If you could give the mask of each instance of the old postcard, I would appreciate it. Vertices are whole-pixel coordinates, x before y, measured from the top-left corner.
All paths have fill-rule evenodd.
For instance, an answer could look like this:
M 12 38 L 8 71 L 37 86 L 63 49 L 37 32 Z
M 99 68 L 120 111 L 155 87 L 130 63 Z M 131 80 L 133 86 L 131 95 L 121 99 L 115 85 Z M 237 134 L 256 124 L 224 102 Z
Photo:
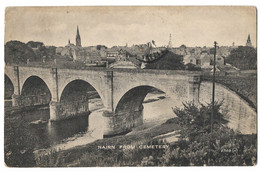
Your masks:
M 107 6 L 105 7 L 7 7 L 5 13 L 5 45 L 4 54 L 5 68 L 4 87 L 4 152 L 5 164 L 9 167 L 74 167 L 171 166 L 255 166 L 257 161 L 257 71 L 256 8 L 251 6 L 173 6 L 165 7 L 155 6 L 121 7 Z

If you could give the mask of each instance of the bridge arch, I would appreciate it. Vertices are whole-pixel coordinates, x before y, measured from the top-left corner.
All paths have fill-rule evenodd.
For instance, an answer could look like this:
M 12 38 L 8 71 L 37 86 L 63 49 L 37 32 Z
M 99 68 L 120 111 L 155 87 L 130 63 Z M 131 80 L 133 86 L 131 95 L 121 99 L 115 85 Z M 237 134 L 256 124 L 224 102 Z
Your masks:
M 188 86 L 186 85 L 184 86 L 179 83 L 172 81 L 169 84 L 171 85 L 165 84 L 160 83 L 162 82 L 154 82 L 149 81 L 145 82 L 141 82 L 143 83 L 137 82 L 132 82 L 124 85 L 124 87 L 119 87 L 121 88 L 115 87 L 114 92 L 114 109 L 116 109 L 118 105 L 119 102 L 125 94 L 129 91 L 134 88 L 145 87 L 148 89 L 149 88 L 154 88 L 160 90 L 166 94 L 168 96 L 174 99 L 174 98 L 180 100 L 179 103 L 181 104 L 175 105 L 177 106 L 182 105 L 182 101 L 183 102 L 188 100 Z
M 14 87 L 15 85 L 15 76 L 12 70 L 7 70 L 11 68 L 7 67 L 5 67 L 5 71 L 4 72 L 5 76 L 7 76 L 10 80 L 12 83 Z M 12 72 L 11 73 L 11 71 L 12 71 Z
M 100 95 L 98 92 L 91 84 L 84 80 L 80 79 L 75 79 L 67 84 L 64 88 L 61 93 L 60 100 L 61 103 L 70 102 L 76 101 L 80 99 L 85 99 L 90 97 L 88 96 L 100 96 Z M 96 93 L 97 91 L 98 95 L 95 95 L 95 91 Z M 102 102 L 103 104 L 103 99 Z
M 40 82 L 45 84 L 43 85 L 46 85 L 48 89 L 51 93 L 51 97 L 55 96 L 54 95 L 52 91 L 52 85 L 50 81 L 49 75 L 45 75 L 45 76 L 42 74 L 38 75 L 40 74 L 32 74 L 28 75 L 27 73 L 23 73 L 26 75 L 21 75 L 20 78 L 20 83 L 21 95 L 22 93 L 22 89 L 23 89 L 25 84 L 27 84 L 25 83 L 31 80 L 29 79 L 33 79 L 37 78 L 43 82 Z M 35 84 L 37 84 L 36 82 Z
M 32 75 L 26 79 L 22 86 L 21 93 L 22 98 L 23 100 L 22 104 L 25 106 L 33 105 L 38 104 L 49 104 L 50 100 L 51 102 L 52 95 L 50 90 L 48 86 L 45 81 L 38 76 L 34 75 Z
M 116 105 L 115 112 L 117 114 L 124 113 L 127 111 L 132 112 L 142 110 L 142 105 L 144 100 L 148 93 L 152 91 L 153 90 L 158 90 L 165 93 L 165 92 L 155 87 L 147 85 L 141 85 L 130 89 L 126 92 L 124 94 L 120 99 Z
M 117 95 L 122 95 L 119 100 L 115 105 L 114 114 L 115 127 L 113 132 L 118 134 L 119 133 L 125 133 L 130 131 L 134 127 L 140 126 L 143 122 L 144 119 L 154 118 L 152 113 L 151 115 L 148 108 L 147 110 L 145 105 L 143 105 L 145 99 L 148 93 L 151 93 L 155 91 L 158 91 L 165 94 L 167 98 L 167 104 L 165 110 L 165 112 L 170 113 L 172 113 L 172 107 L 178 106 L 182 105 L 181 101 L 179 101 L 179 99 L 178 95 L 172 92 L 171 93 L 171 89 L 166 89 L 161 86 L 150 85 L 146 84 L 148 85 L 137 85 L 134 87 L 130 87 L 130 89 L 126 89 L 119 94 Z M 109 135 L 110 133 L 108 132 L 104 135 Z M 144 112 L 146 112 L 146 114 L 144 117 Z M 153 96 L 150 98 L 153 99 Z M 160 118 L 160 116 L 157 117 Z M 164 114 L 159 114 L 162 115 Z
M 98 84 L 84 78 L 76 77 L 77 78 L 72 77 L 68 78 L 65 82 L 63 82 L 59 88 L 60 91 L 58 96 L 60 101 L 64 100 L 64 90 L 66 95 L 68 93 L 67 89 L 71 89 L 70 90 L 77 87 L 78 88 L 79 88 L 77 84 L 75 83 L 79 83 L 84 89 L 85 87 L 83 86 L 88 86 L 88 88 L 92 88 L 93 89 L 97 92 L 101 99 L 103 104 L 105 99 L 104 95 L 101 91 L 97 85 Z
M 11 98 L 14 93 L 14 85 L 12 81 L 8 75 L 6 74 L 5 73 L 4 80 L 4 90 L 5 90 L 4 94 L 4 98 L 7 99 L 11 99 Z

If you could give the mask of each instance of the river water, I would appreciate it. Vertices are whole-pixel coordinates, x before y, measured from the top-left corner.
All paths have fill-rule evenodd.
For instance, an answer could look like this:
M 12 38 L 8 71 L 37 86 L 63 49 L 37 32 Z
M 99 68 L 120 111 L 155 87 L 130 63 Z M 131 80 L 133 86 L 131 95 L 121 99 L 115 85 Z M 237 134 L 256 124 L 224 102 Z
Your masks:
M 103 107 L 101 100 L 97 98 L 90 100 L 89 108 L 91 112 L 89 119 L 85 116 L 53 123 L 48 122 L 49 116 L 49 108 L 44 108 L 28 112 L 24 112 L 13 116 L 5 115 L 5 161 L 8 166 L 34 166 L 34 158 L 35 154 L 45 153 L 54 150 L 62 150 L 77 146 L 83 145 L 102 138 L 102 134 L 100 130 L 99 122 L 102 117 Z M 154 100 L 144 104 L 144 124 L 141 126 L 134 129 L 132 131 L 141 130 L 159 125 L 163 123 L 168 119 L 176 117 L 172 110 L 173 104 L 178 104 L 179 102 L 174 102 L 174 100 L 162 94 L 148 94 L 145 100 Z M 46 123 L 36 123 L 40 119 Z

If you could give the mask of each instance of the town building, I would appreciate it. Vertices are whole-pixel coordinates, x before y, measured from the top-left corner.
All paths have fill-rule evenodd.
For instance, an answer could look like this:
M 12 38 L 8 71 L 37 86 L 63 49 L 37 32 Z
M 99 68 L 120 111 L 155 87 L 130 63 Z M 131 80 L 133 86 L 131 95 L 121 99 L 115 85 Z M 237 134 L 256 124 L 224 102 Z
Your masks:
M 105 50 L 106 56 L 107 59 L 112 59 L 116 61 L 122 60 L 126 58 L 127 54 L 127 53 L 126 51 L 122 49 L 118 50 L 114 49 L 107 49 Z
M 194 54 L 194 53 L 186 55 L 183 57 L 183 61 L 185 65 L 190 63 L 191 64 L 195 65 L 202 68 L 212 68 L 213 63 L 214 59 L 214 54 L 210 54 L 206 51 L 203 51 L 199 54 Z M 217 54 L 216 57 L 216 65 L 225 65 L 225 57 L 219 54 Z

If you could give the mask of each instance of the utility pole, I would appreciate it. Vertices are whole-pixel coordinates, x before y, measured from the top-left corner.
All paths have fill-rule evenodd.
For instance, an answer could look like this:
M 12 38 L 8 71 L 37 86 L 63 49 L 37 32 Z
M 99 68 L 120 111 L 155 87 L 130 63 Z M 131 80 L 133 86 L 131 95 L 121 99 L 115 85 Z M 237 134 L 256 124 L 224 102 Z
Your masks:
M 212 110 L 210 120 L 210 128 L 211 126 L 210 131 L 209 146 L 209 157 L 208 161 L 209 165 L 211 165 L 212 157 L 212 139 L 213 125 L 214 109 L 215 93 L 215 75 L 216 67 L 215 69 L 216 55 L 216 51 L 217 43 L 215 40 L 214 45 L 214 53 L 213 68 L 213 80 L 212 95 Z
M 211 120 L 211 134 L 213 130 L 213 123 L 214 109 L 215 93 L 215 75 L 216 69 L 215 64 L 216 66 L 215 62 L 216 64 L 216 51 L 217 43 L 215 40 L 214 45 L 214 53 L 213 68 L 213 80 L 212 95 L 212 105 Z

